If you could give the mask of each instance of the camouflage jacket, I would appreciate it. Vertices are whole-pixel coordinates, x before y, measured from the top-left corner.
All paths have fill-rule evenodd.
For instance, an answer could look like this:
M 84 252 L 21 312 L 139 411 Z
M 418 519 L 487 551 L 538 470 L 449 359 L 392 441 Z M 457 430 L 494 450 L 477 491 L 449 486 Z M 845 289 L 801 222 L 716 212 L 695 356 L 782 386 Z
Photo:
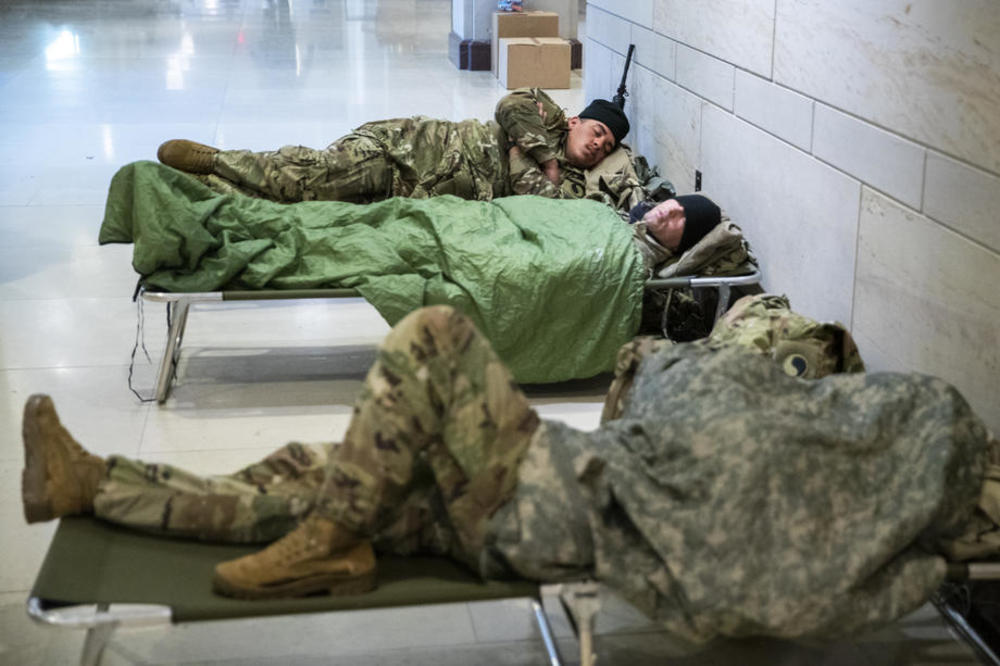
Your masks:
M 507 162 L 503 131 L 493 122 L 483 123 L 477 120 L 454 122 L 418 116 L 370 122 L 354 130 L 351 134 L 374 140 L 393 164 L 392 192 L 396 195 L 418 198 L 449 194 L 471 200 L 489 200 L 509 194 Z
M 790 376 L 813 379 L 840 372 L 863 372 L 865 367 L 853 338 L 847 329 L 835 322 L 819 322 L 793 312 L 786 297 L 770 294 L 759 294 L 742 297 L 716 322 L 708 338 L 696 342 L 709 348 L 738 347 L 770 358 Z M 675 343 L 665 338 L 645 335 L 637 337 L 619 349 L 614 370 L 615 377 L 605 399 L 602 421 L 618 418 L 623 411 L 635 374 L 644 359 Z
M 641 188 L 632 168 L 629 155 L 624 151 L 616 151 L 590 172 L 565 164 L 563 147 L 568 129 L 565 114 L 546 93 L 538 89 L 519 89 L 504 97 L 497 105 L 494 121 L 467 120 L 456 122 L 418 116 L 370 122 L 355 129 L 352 134 L 373 140 L 382 147 L 394 166 L 392 191 L 400 195 L 420 198 L 437 195 L 450 194 L 466 199 L 485 200 L 516 194 L 535 194 L 552 198 L 594 198 L 615 207 L 629 206 L 641 196 Z M 538 165 L 554 157 L 559 160 L 563 175 L 561 187 L 552 186 Z M 515 143 L 526 153 L 512 164 L 507 150 Z M 616 166 L 610 172 L 605 164 Z
M 704 342 L 663 346 L 640 362 L 621 413 L 594 432 L 580 432 L 562 424 L 545 423 L 543 455 L 528 455 L 521 466 L 530 465 L 509 509 L 502 511 L 494 543 L 511 569 L 530 578 L 548 576 L 589 556 L 592 573 L 684 640 L 703 644 L 718 635 L 833 638 L 890 621 L 921 605 L 943 580 L 945 565 L 933 545 L 962 532 L 980 494 L 986 457 L 986 430 L 954 388 L 939 380 L 921 375 L 838 373 L 814 380 L 791 376 L 784 364 L 732 344 Z M 541 518 L 559 514 L 558 510 L 535 511 L 534 507 L 573 500 L 574 493 L 583 498 L 583 508 L 566 507 L 561 519 L 578 525 L 553 529 Z
M 494 118 L 506 133 L 508 147 L 515 145 L 521 149 L 522 155 L 510 159 L 509 168 L 510 189 L 513 194 L 532 194 L 554 198 L 591 198 L 602 202 L 620 211 L 626 211 L 643 199 L 643 190 L 633 167 L 631 152 L 626 146 L 620 146 L 593 169 L 587 170 L 576 167 L 568 163 L 565 156 L 565 143 L 568 132 L 568 121 L 565 113 L 542 89 L 517 89 L 499 101 Z M 551 159 L 558 160 L 562 180 L 557 187 L 545 175 L 539 165 Z

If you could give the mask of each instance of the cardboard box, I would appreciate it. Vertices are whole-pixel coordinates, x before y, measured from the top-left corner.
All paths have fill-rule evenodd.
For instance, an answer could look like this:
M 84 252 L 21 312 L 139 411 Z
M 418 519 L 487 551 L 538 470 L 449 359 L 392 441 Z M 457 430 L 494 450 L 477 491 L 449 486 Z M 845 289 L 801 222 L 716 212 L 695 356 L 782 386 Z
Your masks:
M 499 76 L 499 40 L 504 38 L 525 37 L 559 37 L 559 16 L 557 12 L 532 11 L 530 12 L 497 12 L 493 13 L 491 43 L 491 68 L 494 75 Z
M 570 88 L 571 47 L 568 40 L 549 37 L 508 38 L 500 40 L 499 51 L 498 76 L 502 85 L 509 89 L 525 87 L 554 88 Z

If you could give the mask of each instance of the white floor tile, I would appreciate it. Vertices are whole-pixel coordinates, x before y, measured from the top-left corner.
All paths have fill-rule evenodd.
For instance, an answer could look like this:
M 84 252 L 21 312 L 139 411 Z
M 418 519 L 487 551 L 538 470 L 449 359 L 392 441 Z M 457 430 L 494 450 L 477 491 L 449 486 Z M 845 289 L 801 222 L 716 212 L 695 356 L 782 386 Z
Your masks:
M 4 251 L 20 250 L 29 256 L 38 249 L 52 250 L 66 247 L 97 246 L 99 229 L 104 210 L 102 205 L 29 206 L 0 206 L 0 248 Z M 113 261 L 120 263 L 119 257 L 115 255 Z M 107 257 L 112 260 L 110 252 Z
M 0 343 L 0 358 L 6 368 L 59 368 L 104 365 L 127 365 L 135 336 L 136 308 L 127 296 L 123 298 L 84 298 L 37 300 L 0 300 L 0 330 L 4 331 Z
M 54 245 L 26 248 L 12 247 L 0 248 L 0 300 L 63 299 L 72 294 L 74 288 L 80 289 L 78 296 L 93 298 L 129 297 L 139 276 L 131 268 L 132 247 L 127 245 L 110 245 L 105 247 Z
M 0 460 L 21 463 L 23 459 L 20 426 L 25 401 L 31 394 L 44 393 L 51 396 L 64 426 L 85 448 L 103 456 L 111 454 L 136 455 L 149 409 L 148 405 L 141 405 L 127 388 L 127 368 L 123 366 L 96 366 L 72 368 L 9 370 L 0 370 L 0 390 L 3 396 L 0 402 L 0 422 L 8 426 L 0 430 Z

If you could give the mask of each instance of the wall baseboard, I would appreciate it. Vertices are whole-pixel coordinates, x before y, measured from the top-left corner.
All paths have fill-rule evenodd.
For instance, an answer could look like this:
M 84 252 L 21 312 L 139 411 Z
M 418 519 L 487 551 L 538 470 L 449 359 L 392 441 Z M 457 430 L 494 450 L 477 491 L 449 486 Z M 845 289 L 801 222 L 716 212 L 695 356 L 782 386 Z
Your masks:
M 491 42 L 484 40 L 463 39 L 453 31 L 449 35 L 449 59 L 459 70 L 479 71 L 490 70 L 492 65 L 491 60 Z M 569 40 L 571 47 L 571 69 L 578 69 L 582 68 L 582 55 L 583 45 L 578 39 Z

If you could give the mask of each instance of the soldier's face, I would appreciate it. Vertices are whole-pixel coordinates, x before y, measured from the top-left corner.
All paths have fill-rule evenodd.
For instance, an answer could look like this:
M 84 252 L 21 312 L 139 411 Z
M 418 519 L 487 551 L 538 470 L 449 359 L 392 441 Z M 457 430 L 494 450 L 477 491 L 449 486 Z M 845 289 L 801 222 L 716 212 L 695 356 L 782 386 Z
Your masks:
M 590 118 L 583 119 L 574 116 L 568 120 L 569 130 L 566 142 L 566 158 L 569 163 L 580 168 L 593 168 L 615 149 L 615 139 L 609 128 L 602 122 Z
M 680 244 L 686 223 L 686 215 L 683 206 L 673 198 L 660 203 L 645 214 L 642 221 L 646 223 L 647 231 L 662 245 L 671 250 L 677 250 Z

